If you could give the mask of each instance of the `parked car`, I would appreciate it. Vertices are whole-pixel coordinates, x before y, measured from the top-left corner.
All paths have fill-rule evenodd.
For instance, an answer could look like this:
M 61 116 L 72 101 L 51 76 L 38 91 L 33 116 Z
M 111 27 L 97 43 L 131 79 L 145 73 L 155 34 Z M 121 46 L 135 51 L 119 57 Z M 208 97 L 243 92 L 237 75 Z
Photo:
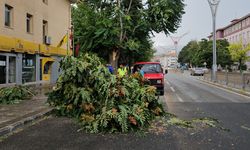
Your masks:
M 138 62 L 134 64 L 133 69 L 133 73 L 135 73 L 138 69 L 139 67 L 144 73 L 144 78 L 148 79 L 149 80 L 151 85 L 155 86 L 157 89 L 158 96 L 159 95 L 164 95 L 164 76 L 163 69 L 160 63 L 158 62 Z M 165 70 L 165 73 L 167 73 L 167 70 Z
M 209 72 L 209 69 L 207 68 L 202 68 L 205 74 Z
M 203 76 L 205 72 L 203 69 L 204 68 L 192 68 L 191 71 L 191 75 L 193 76 L 200 75 L 198 76 Z

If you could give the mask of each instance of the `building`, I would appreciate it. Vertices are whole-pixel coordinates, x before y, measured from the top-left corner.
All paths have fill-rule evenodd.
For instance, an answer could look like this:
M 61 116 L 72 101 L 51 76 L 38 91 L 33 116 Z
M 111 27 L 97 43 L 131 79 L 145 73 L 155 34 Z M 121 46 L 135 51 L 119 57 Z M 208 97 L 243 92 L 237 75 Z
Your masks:
M 230 24 L 223 28 L 216 30 L 216 38 L 219 39 L 228 39 L 226 40 L 230 43 L 236 43 L 242 41 L 243 45 L 245 45 L 250 44 L 250 12 L 249 14 L 241 18 L 232 20 Z M 247 64 L 248 70 L 250 67 L 250 62 L 245 63 Z M 208 36 L 209 40 L 212 40 L 212 35 Z M 250 56 L 250 52 L 248 52 L 249 57 Z
M 249 44 L 250 42 L 250 14 L 247 15 L 239 19 L 235 19 L 231 21 L 231 23 L 227 26 L 223 28 L 219 29 L 216 31 L 217 39 L 227 39 L 229 43 L 235 43 L 240 41 L 241 39 L 244 45 L 245 44 Z M 210 34 L 209 39 L 212 40 L 212 35 L 211 36 Z
M 156 61 L 161 63 L 164 68 L 176 68 L 178 65 L 178 58 L 176 54 L 176 51 L 174 50 L 170 50 L 168 51 L 164 54 L 155 56 L 152 61 Z
M 55 82 L 59 74 L 59 62 L 62 56 L 73 53 L 69 49 L 69 45 L 70 41 L 64 39 L 68 38 L 69 30 L 71 26 L 71 4 L 75 2 L 75 0 L 0 0 L 0 11 L 4 13 L 0 13 L 0 85 L 21 84 L 34 84 L 44 82 Z

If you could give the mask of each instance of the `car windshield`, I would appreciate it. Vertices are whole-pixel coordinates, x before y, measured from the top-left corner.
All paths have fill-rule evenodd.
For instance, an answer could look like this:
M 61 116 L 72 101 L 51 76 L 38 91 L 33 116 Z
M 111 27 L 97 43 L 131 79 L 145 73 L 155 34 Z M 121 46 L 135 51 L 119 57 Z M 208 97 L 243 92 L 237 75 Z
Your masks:
M 161 65 L 159 64 L 137 64 L 139 65 L 135 65 L 133 71 L 134 72 L 136 72 L 138 70 L 139 66 L 145 74 L 148 73 L 161 73 L 162 72 Z

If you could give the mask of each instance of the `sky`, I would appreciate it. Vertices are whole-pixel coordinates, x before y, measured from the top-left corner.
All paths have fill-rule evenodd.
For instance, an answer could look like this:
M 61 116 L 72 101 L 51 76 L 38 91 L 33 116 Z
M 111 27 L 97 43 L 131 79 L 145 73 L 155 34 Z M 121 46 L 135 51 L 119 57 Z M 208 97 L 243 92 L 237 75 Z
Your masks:
M 170 35 L 175 36 L 180 36 L 188 32 L 188 34 L 181 39 L 178 47 L 178 51 L 190 41 L 193 40 L 199 40 L 203 38 L 207 38 L 207 37 L 212 31 L 212 20 L 211 11 L 207 0 L 184 0 L 185 5 L 185 13 L 182 17 L 182 21 L 179 28 L 176 32 Z M 250 13 L 250 0 L 221 0 L 218 9 L 217 13 L 216 26 L 217 29 L 227 26 L 230 22 L 232 20 L 236 18 L 240 18 Z M 166 37 L 164 33 L 156 34 L 152 39 L 154 42 L 154 47 L 158 48 L 160 49 L 158 53 L 163 53 L 167 49 L 174 49 L 173 43 L 170 37 Z

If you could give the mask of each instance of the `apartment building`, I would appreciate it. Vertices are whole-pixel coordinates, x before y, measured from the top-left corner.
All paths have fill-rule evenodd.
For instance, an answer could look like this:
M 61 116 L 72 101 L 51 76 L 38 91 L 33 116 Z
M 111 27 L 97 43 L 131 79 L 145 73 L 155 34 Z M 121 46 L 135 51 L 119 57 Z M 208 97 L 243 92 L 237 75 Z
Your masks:
M 219 39 L 228 39 L 226 40 L 230 43 L 236 43 L 241 41 L 243 45 L 245 45 L 250 44 L 250 14 L 246 15 L 241 18 L 232 20 L 230 24 L 223 28 L 216 30 L 216 38 Z M 250 62 L 245 63 L 247 64 L 248 68 L 250 68 Z M 211 34 L 208 38 L 211 40 L 212 40 L 212 36 Z M 250 52 L 248 54 L 250 57 Z
M 63 56 L 71 54 L 70 46 L 70 41 L 64 38 L 68 39 L 71 26 L 71 4 L 76 2 L 76 0 L 1 0 L 0 3 L 0 14 L 0 85 L 21 84 L 31 84 L 45 82 L 55 82 L 58 77 L 60 71 L 59 68 L 59 62 Z
M 219 29 L 216 31 L 217 39 L 227 39 L 229 43 L 235 43 L 240 41 L 241 39 L 244 45 L 250 43 L 250 14 L 247 15 L 239 19 L 235 19 L 231 21 L 231 23 L 227 26 L 223 28 Z M 212 39 L 212 35 L 210 35 L 209 37 L 210 41 Z

